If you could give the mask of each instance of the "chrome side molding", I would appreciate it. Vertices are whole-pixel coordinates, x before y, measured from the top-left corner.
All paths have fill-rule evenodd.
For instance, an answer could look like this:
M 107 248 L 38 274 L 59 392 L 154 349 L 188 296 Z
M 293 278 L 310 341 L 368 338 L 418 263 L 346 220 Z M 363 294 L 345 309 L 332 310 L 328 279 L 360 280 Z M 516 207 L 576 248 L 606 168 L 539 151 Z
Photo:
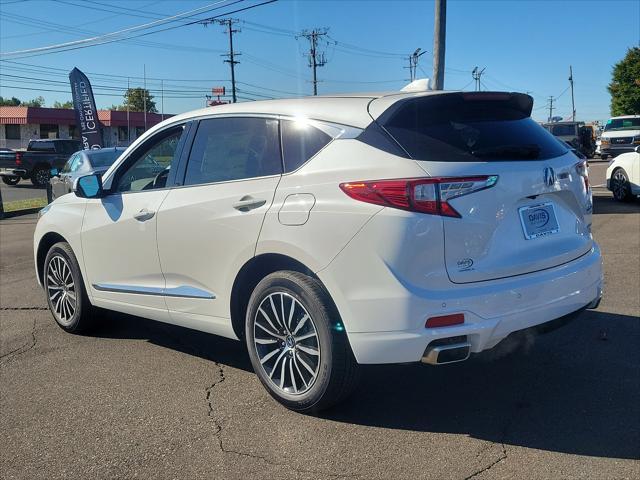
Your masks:
M 114 284 L 101 283 L 99 284 L 92 284 L 93 288 L 99 291 L 104 291 L 116 293 L 121 293 L 162 296 L 188 298 L 215 299 L 216 295 L 211 292 L 191 286 L 181 286 L 165 288 L 161 287 L 154 287 L 130 285 Z

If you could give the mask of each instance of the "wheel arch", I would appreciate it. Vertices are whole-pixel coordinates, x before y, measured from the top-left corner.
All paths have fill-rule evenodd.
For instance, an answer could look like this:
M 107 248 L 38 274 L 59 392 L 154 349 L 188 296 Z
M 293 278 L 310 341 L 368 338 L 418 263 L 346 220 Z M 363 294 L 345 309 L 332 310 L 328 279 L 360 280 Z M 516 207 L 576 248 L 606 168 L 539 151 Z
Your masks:
M 239 271 L 233 283 L 230 299 L 230 309 L 232 325 L 234 332 L 239 339 L 242 339 L 244 335 L 244 326 L 247 307 L 250 296 L 257 285 L 263 278 L 272 273 L 283 270 L 294 271 L 307 275 L 317 280 L 322 283 L 318 276 L 308 267 L 305 264 L 294 258 L 283 254 L 271 253 L 265 253 L 256 256 L 247 261 Z M 328 291 L 323 283 L 323 287 Z
M 38 281 L 42 286 L 43 280 L 43 276 L 44 262 L 49 249 L 55 244 L 59 242 L 64 242 L 69 243 L 63 236 L 56 232 L 48 232 L 40 239 L 36 253 L 36 262 Z

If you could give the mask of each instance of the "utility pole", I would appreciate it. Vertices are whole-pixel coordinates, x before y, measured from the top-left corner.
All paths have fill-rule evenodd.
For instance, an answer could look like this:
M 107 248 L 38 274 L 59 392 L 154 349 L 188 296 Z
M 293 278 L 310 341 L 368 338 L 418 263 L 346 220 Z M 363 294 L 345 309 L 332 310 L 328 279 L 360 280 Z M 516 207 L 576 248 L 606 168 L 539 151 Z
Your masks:
M 417 77 L 417 69 L 419 57 L 428 52 L 425 51 L 421 51 L 421 48 L 417 48 L 408 58 L 409 62 L 410 77 L 410 81 L 414 81 Z
M 145 133 L 147 130 L 147 114 L 146 99 L 147 95 L 146 82 L 146 64 L 143 64 L 143 77 L 144 81 L 143 98 L 144 121 L 144 125 Z
M 308 56 L 309 63 L 309 67 L 312 68 L 313 76 L 313 95 L 317 95 L 317 68 L 324 66 L 327 62 L 324 52 L 319 52 L 318 47 L 319 41 L 328 34 L 328 28 L 321 28 L 323 29 L 304 30 L 300 35 L 308 40 L 310 44 L 310 48 Z
M 576 114 L 574 96 L 574 87 L 572 70 L 572 66 L 570 64 L 570 73 L 569 80 L 571 89 L 572 109 L 572 121 L 576 122 Z
M 435 13 L 434 36 L 433 63 L 433 90 L 444 90 L 445 56 L 446 24 L 446 0 L 435 0 Z
M 161 120 L 164 120 L 164 92 L 163 79 L 161 79 Z
M 481 71 L 477 66 L 473 69 L 472 74 L 472 78 L 474 79 L 475 83 L 475 91 L 480 91 L 481 89 L 481 78 L 486 68 L 485 66 Z
M 128 147 L 131 143 L 130 122 L 130 101 L 129 103 L 130 95 L 130 84 L 129 77 L 127 77 L 127 95 L 129 96 L 127 99 L 127 145 Z
M 549 113 L 548 122 L 550 123 L 552 120 L 552 112 L 554 109 L 553 105 L 554 99 L 553 95 L 552 97 L 551 95 L 549 98 Z
M 234 58 L 242 54 L 234 52 L 233 41 L 233 34 L 241 31 L 238 29 L 233 27 L 234 24 L 238 23 L 238 19 L 229 18 L 227 19 L 206 19 L 200 22 L 198 22 L 206 26 L 212 23 L 217 23 L 226 27 L 229 38 L 229 53 L 221 55 L 229 58 L 223 61 L 230 64 L 232 89 L 232 102 L 237 103 L 237 97 L 235 75 L 235 65 L 241 63 Z

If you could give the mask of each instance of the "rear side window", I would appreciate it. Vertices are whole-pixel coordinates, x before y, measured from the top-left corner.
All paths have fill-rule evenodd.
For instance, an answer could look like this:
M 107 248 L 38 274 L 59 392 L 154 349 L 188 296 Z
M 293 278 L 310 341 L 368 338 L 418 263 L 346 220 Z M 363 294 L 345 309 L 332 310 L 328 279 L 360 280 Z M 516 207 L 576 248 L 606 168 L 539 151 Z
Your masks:
M 305 122 L 290 120 L 282 120 L 281 125 L 282 145 L 284 160 L 285 172 L 290 172 L 296 170 L 305 163 L 332 140 L 330 136 L 317 128 Z
M 219 118 L 200 121 L 190 154 L 184 184 L 192 185 L 227 181 L 281 174 L 282 166 L 278 137 L 278 121 L 274 119 L 258 118 Z
M 476 161 L 535 160 L 552 158 L 564 154 L 567 150 L 546 130 L 529 117 L 531 104 L 528 95 L 500 95 L 446 94 L 413 99 L 400 106 L 397 111 L 380 120 L 384 127 L 415 160 L 452 162 Z

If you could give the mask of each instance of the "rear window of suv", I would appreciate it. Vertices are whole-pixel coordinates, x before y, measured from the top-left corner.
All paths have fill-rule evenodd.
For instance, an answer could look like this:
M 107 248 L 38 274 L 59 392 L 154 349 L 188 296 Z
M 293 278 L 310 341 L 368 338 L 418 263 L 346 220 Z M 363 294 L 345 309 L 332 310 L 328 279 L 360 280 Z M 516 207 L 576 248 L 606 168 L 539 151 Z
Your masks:
M 560 156 L 568 151 L 550 133 L 529 117 L 531 110 L 531 98 L 520 94 L 469 94 L 461 93 L 427 96 L 406 101 L 394 111 L 378 120 L 403 148 L 416 160 L 453 162 L 475 161 L 541 160 Z

